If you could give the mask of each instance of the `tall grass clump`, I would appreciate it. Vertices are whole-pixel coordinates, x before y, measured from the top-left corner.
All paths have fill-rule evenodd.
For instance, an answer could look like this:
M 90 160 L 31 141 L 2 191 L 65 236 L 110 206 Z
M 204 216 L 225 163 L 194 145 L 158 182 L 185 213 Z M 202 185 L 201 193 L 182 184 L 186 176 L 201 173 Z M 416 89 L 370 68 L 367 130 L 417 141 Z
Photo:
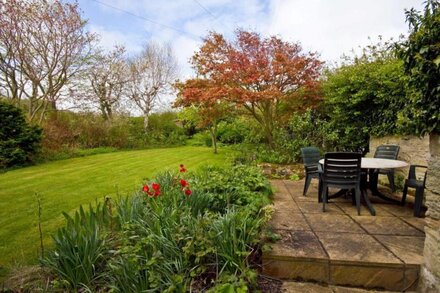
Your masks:
M 109 246 L 109 239 L 106 227 L 110 221 L 107 207 L 99 203 L 96 208 L 89 206 L 89 210 L 85 211 L 82 206 L 72 217 L 65 213 L 63 213 L 66 220 L 66 225 L 58 230 L 56 234 L 53 236 L 54 248 L 47 257 L 43 260 L 43 264 L 60 277 L 61 283 L 73 289 L 88 288 L 90 289 L 92 285 L 98 283 L 102 273 L 105 269 L 108 258 Z

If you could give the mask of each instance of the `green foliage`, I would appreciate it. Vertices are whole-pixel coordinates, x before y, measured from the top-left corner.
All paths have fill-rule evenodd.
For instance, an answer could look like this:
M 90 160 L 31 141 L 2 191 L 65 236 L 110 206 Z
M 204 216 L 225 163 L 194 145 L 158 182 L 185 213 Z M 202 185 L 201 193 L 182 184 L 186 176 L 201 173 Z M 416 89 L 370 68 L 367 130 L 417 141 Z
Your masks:
M 115 199 L 121 194 L 131 193 L 135 187 L 146 177 L 150 178 L 159 172 L 168 169 L 173 168 L 184 161 L 190 170 L 197 170 L 208 164 L 212 165 L 227 166 L 229 157 L 233 152 L 227 149 L 222 149 L 218 155 L 213 155 L 209 148 L 184 146 L 186 147 L 152 149 L 114 152 L 66 160 L 49 162 L 35 166 L 0 173 L 0 197 L 5 208 L 0 209 L 0 272 L 0 278 L 6 274 L 7 269 L 19 265 L 35 264 L 38 256 L 39 246 L 38 228 L 35 224 L 38 216 L 34 213 L 37 209 L 34 193 L 40 194 L 43 199 L 42 220 L 44 246 L 49 246 L 52 234 L 63 224 L 60 217 L 62 211 L 73 211 L 81 205 L 86 205 L 97 198 L 101 199 L 105 196 L 109 196 Z M 142 209 L 145 205 L 140 203 Z
M 414 132 L 421 135 L 432 132 L 440 132 L 440 41 L 440 2 L 437 0 L 427 0 L 423 14 L 418 12 L 413 9 L 406 11 L 406 17 L 410 27 L 410 34 L 407 40 L 400 45 L 399 56 L 403 61 L 405 70 L 409 77 L 410 84 L 419 91 L 410 96 L 405 111 L 401 116 L 402 124 Z
M 192 138 L 187 141 L 187 144 L 191 146 L 204 146 L 211 147 L 212 145 L 212 139 L 210 133 L 207 131 L 201 131 L 203 132 L 198 132 L 192 136 Z
M 21 109 L 0 100 L 0 169 L 20 165 L 22 165 L 31 161 L 33 156 L 40 148 L 41 134 L 41 129 L 35 126 L 30 126 L 26 121 Z
M 223 213 L 229 208 L 234 205 L 247 206 L 249 210 L 257 210 L 260 206 L 268 203 L 266 197 L 258 196 L 259 192 L 268 195 L 272 192 L 269 184 L 259 168 L 241 165 L 231 167 L 228 171 L 214 167 L 208 167 L 200 171 L 202 175 L 194 180 L 194 184 L 198 190 L 211 196 L 211 209 Z
M 61 228 L 55 238 L 55 249 L 45 263 L 57 277 L 57 282 L 71 289 L 86 288 L 90 290 L 110 290 L 114 292 L 140 292 L 144 291 L 169 292 L 186 292 L 194 286 L 203 286 L 202 291 L 212 287 L 211 292 L 244 292 L 256 285 L 256 274 L 249 266 L 249 257 L 259 244 L 262 227 L 270 219 L 264 207 L 269 201 L 268 196 L 271 192 L 269 183 L 256 168 L 241 166 L 237 166 L 226 170 L 213 167 L 207 167 L 199 173 L 189 174 L 185 173 L 165 172 L 155 178 L 154 182 L 160 185 L 161 195 L 154 197 L 138 191 L 134 196 L 119 199 L 113 203 L 113 209 L 100 207 L 84 212 L 81 208 L 74 218 L 66 217 L 68 222 L 66 228 Z M 185 177 L 192 191 L 191 195 L 184 195 L 180 181 Z
M 173 112 L 155 113 L 150 116 L 148 131 L 144 132 L 143 117 L 128 117 L 116 116 L 110 121 L 104 119 L 100 116 L 92 113 L 80 113 L 64 112 L 58 111 L 47 118 L 43 126 L 43 152 L 41 155 L 41 160 L 52 160 L 62 158 L 84 156 L 90 152 L 81 150 L 94 149 L 101 150 L 108 149 L 135 149 L 160 146 L 171 146 L 182 145 L 185 143 L 186 137 L 184 129 L 176 124 L 177 114 Z M 92 154 L 101 151 L 91 151 Z
M 99 279 L 103 270 L 104 270 L 108 252 L 108 238 L 105 229 L 110 220 L 110 216 L 107 207 L 98 204 L 96 208 L 89 207 L 88 211 L 84 211 L 82 207 L 75 213 L 74 217 L 70 217 L 68 214 L 64 213 L 67 222 L 65 227 L 59 229 L 57 233 L 53 236 L 54 248 L 47 258 L 43 259 L 43 264 L 60 276 L 64 284 L 75 289 L 84 288 L 88 288 Z
M 404 107 L 406 98 L 410 91 L 407 85 L 407 78 L 403 70 L 403 63 L 394 57 L 389 45 L 387 43 L 367 47 L 362 55 L 334 70 L 328 71 L 322 85 L 325 97 L 325 111 L 329 118 L 331 125 L 339 139 L 339 149 L 355 150 L 362 147 L 367 147 L 370 135 L 379 136 L 394 134 L 399 131 L 397 126 L 398 114 Z
M 249 140 L 248 136 L 252 135 L 252 123 L 249 123 L 249 119 L 245 119 L 244 117 L 240 117 L 227 121 L 223 121 L 219 123 L 218 128 L 218 140 L 225 144 L 236 144 L 241 143 L 248 139 Z
M 276 129 L 274 138 L 276 145 L 276 149 L 272 149 L 265 145 L 259 145 L 252 149 L 243 149 L 241 153 L 253 153 L 258 161 L 280 164 L 300 161 L 301 155 L 300 148 L 310 146 L 315 146 L 323 150 L 328 151 L 336 149 L 339 145 L 339 139 L 334 129 L 330 128 L 331 124 L 315 110 L 308 109 L 303 113 L 294 113 L 288 121 L 284 125 L 280 125 Z

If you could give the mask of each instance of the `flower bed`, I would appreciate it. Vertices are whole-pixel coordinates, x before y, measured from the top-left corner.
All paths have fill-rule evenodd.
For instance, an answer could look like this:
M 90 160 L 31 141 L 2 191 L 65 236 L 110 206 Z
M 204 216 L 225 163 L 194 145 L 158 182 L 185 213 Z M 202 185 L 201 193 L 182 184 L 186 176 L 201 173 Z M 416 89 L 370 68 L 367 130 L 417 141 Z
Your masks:
M 179 172 L 164 172 L 152 181 L 146 181 L 137 193 L 132 196 L 118 199 L 114 201 L 109 200 L 85 211 L 82 207 L 72 218 L 66 214 L 67 223 L 54 237 L 54 248 L 42 262 L 55 275 L 51 285 L 56 288 L 72 290 L 82 289 L 125 292 L 158 291 L 162 292 L 211 291 L 244 291 L 255 288 L 257 283 L 257 273 L 250 265 L 260 244 L 262 227 L 269 220 L 271 208 L 264 208 L 270 202 L 268 197 L 271 193 L 270 185 L 257 167 L 234 166 L 226 170 L 210 167 L 196 174 L 187 173 L 185 167 L 181 164 Z

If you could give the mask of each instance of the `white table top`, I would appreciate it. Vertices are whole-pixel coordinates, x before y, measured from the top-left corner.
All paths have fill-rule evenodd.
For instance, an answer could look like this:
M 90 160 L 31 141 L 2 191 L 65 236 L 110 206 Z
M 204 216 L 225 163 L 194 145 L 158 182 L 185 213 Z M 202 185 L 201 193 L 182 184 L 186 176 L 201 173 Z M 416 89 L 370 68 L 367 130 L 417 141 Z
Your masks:
M 385 159 L 375 158 L 362 158 L 361 163 L 361 168 L 366 169 L 388 169 L 403 168 L 408 166 L 409 164 L 406 162 L 398 160 Z M 324 159 L 320 159 L 319 163 L 324 164 Z

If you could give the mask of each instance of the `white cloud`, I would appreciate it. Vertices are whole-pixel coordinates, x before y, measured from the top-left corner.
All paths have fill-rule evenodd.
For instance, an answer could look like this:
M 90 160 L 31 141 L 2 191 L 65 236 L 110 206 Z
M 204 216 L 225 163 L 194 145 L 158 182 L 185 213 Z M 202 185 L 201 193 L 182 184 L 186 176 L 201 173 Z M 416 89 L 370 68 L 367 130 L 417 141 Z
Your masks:
M 102 45 L 108 49 L 116 43 L 125 45 L 131 54 L 140 51 L 143 43 L 149 40 L 171 44 L 181 66 L 181 78 L 190 77 L 193 73 L 188 60 L 201 44 L 201 38 L 206 36 L 207 32 L 213 30 L 224 34 L 232 38 L 233 30 L 240 28 L 259 31 L 264 35 L 277 35 L 286 40 L 301 43 L 306 50 L 318 51 L 325 61 L 337 61 L 341 55 L 359 47 L 370 43 L 368 36 L 375 40 L 379 34 L 386 39 L 396 37 L 408 30 L 405 21 L 404 9 L 414 7 L 421 9 L 422 0 L 371 0 L 367 1 L 357 0 L 274 0 L 270 1 L 258 0 L 185 0 L 163 1 L 137 0 L 106 0 L 107 3 L 140 16 L 140 18 L 100 5 L 103 12 L 116 14 L 132 21 L 136 19 L 141 25 L 117 30 L 109 30 L 102 26 L 90 26 L 102 36 Z M 146 20 L 146 19 L 174 28 L 173 30 Z
M 265 32 L 272 34 L 277 34 L 290 41 L 300 41 L 305 49 L 319 52 L 324 60 L 335 61 L 344 53 L 348 53 L 352 49 L 369 44 L 368 36 L 375 40 L 379 34 L 386 39 L 392 38 L 397 39 L 399 35 L 407 32 L 405 21 L 404 8 L 420 7 L 421 1 L 407 0 L 373 0 L 367 1 L 335 0 L 331 1 L 319 0 L 304 1 L 300 0 L 291 1 L 281 0 L 275 0 L 271 2 L 270 14 L 271 22 Z
M 90 31 L 99 35 L 99 43 L 102 48 L 106 50 L 111 50 L 116 45 L 121 45 L 125 46 L 129 54 L 133 54 L 141 51 L 142 47 L 139 42 L 139 38 L 137 34 L 130 33 L 126 33 L 116 30 L 109 30 L 102 26 L 90 25 L 89 27 Z

